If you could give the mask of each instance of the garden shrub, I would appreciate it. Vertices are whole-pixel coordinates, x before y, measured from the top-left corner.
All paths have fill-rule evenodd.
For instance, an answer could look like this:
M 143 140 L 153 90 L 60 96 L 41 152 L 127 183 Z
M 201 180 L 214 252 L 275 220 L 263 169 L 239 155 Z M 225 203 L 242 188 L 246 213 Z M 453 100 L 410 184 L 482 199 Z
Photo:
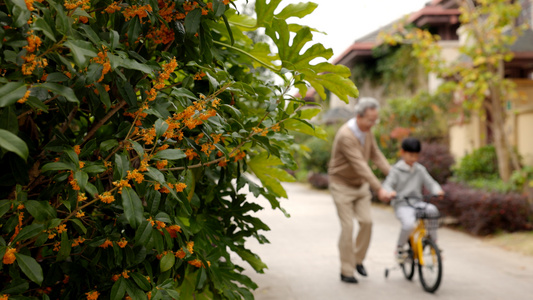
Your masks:
M 449 151 L 449 147 L 445 144 L 439 143 L 422 143 L 422 150 L 419 157 L 419 163 L 426 167 L 426 168 L 431 175 L 438 183 L 442 184 L 446 183 L 447 180 L 452 174 L 451 168 L 454 163 L 454 159 Z
M 325 62 L 309 65 L 311 60 L 325 61 L 333 52 L 320 44 L 308 45 L 313 39 L 311 28 L 287 23 L 288 18 L 305 16 L 317 7 L 313 2 L 279 8 L 279 1 L 256 0 L 256 19 L 237 13 L 231 0 L 190 1 L 178 0 L 76 0 L 58 1 L 11 0 L 0 2 L 0 167 L 2 171 L 0 188 L 0 298 L 23 299 L 210 299 L 251 299 L 256 284 L 242 273 L 243 267 L 235 264 L 233 257 L 237 256 L 260 273 L 267 267 L 257 255 L 246 248 L 246 241 L 252 237 L 263 243 L 268 242 L 261 233 L 270 227 L 252 214 L 267 205 L 277 209 L 287 194 L 280 182 L 295 180 L 284 170 L 296 167 L 292 156 L 293 132 L 316 135 L 314 126 L 308 122 L 320 109 L 303 109 L 304 101 L 287 94 L 295 86 L 303 96 L 311 85 L 323 99 L 327 89 L 346 101 L 350 97 L 357 97 L 357 90 L 349 78 L 349 69 Z M 243 33 L 263 28 L 271 43 L 255 43 Z M 263 79 L 257 70 L 262 65 L 281 78 L 279 85 Z M 253 173 L 260 183 L 250 178 Z
M 529 188 L 533 187 L 533 166 L 524 166 L 522 169 L 514 171 L 512 175 L 511 176 L 510 181 L 513 186 L 516 190 L 521 191 L 525 189 L 523 188 Z
M 497 157 L 495 149 L 493 145 L 487 145 L 474 150 L 473 152 L 466 155 L 459 161 L 457 166 L 453 168 L 454 177 L 462 181 L 467 181 L 481 178 L 490 179 L 499 177 L 498 172 Z
M 487 235 L 502 230 L 511 232 L 516 231 L 533 229 L 533 224 L 530 218 L 530 212 L 526 197 L 517 193 L 507 193 L 487 192 L 471 188 L 459 183 L 449 182 L 443 186 L 445 193 L 445 199 L 433 202 L 444 215 L 451 216 L 457 218 L 460 226 L 467 232 L 477 235 Z
M 304 145 L 310 149 L 308 155 L 303 158 L 303 164 L 308 171 L 316 173 L 327 173 L 327 169 L 331 154 L 331 143 L 327 140 L 316 138 L 310 138 Z

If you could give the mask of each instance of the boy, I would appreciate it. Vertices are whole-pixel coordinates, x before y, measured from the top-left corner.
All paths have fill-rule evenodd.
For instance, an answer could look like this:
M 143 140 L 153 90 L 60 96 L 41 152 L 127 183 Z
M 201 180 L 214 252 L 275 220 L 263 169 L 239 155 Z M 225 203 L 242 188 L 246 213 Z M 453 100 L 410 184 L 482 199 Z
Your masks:
M 426 168 L 417 162 L 421 148 L 421 144 L 419 140 L 415 138 L 407 138 L 402 141 L 400 153 L 401 159 L 391 169 L 383 184 L 383 188 L 387 190 L 391 196 L 396 196 L 391 203 L 394 208 L 396 217 L 401 221 L 401 229 L 397 244 L 396 256 L 399 261 L 402 261 L 403 248 L 416 224 L 416 207 L 424 208 L 425 212 L 428 216 L 438 216 L 439 213 L 437 207 L 432 204 L 423 202 L 422 188 L 426 188 L 432 195 L 437 195 L 441 198 L 444 194 L 441 187 L 431 176 L 427 171 Z M 431 239 L 436 241 L 437 236 L 436 234 L 437 228 L 428 228 L 428 232 Z M 409 197 L 409 202 L 412 206 L 406 202 L 405 197 Z

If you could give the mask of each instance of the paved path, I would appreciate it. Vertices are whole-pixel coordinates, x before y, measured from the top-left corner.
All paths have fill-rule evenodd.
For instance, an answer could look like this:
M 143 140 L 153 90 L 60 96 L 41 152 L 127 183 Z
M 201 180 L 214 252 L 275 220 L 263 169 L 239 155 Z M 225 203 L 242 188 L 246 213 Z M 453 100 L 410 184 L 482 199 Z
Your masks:
M 444 277 L 439 290 L 433 295 L 424 292 L 419 282 L 417 274 L 412 282 L 405 280 L 400 270 L 394 271 L 385 280 L 384 269 L 393 265 L 393 247 L 399 228 L 399 224 L 389 207 L 377 205 L 373 206 L 373 217 L 374 223 L 372 240 L 365 264 L 369 277 L 356 276 L 359 280 L 359 284 L 347 284 L 340 281 L 337 242 L 339 226 L 334 205 L 328 191 L 319 191 L 311 189 L 306 185 L 294 183 L 284 185 L 290 198 L 282 201 L 282 205 L 292 217 L 287 219 L 279 210 L 266 209 L 256 214 L 271 227 L 271 231 L 263 233 L 272 243 L 260 246 L 255 240 L 248 242 L 247 247 L 259 255 L 268 266 L 264 274 L 257 274 L 250 268 L 245 272 L 260 286 L 254 293 L 256 300 L 295 300 L 392 299 L 399 300 L 436 299 L 440 300 L 449 299 L 519 300 L 533 299 L 533 258 L 510 252 L 489 244 L 463 233 L 444 228 L 439 229 L 439 245 L 444 251 Z M 261 203 L 266 207 L 270 207 L 266 201 Z

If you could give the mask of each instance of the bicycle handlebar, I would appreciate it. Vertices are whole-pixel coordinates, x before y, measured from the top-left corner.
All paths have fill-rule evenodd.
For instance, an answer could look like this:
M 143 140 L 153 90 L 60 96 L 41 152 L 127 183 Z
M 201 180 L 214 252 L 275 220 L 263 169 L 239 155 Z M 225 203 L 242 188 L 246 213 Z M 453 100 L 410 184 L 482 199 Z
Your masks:
M 423 195 L 422 199 L 420 199 L 417 197 L 409 197 L 405 196 L 401 198 L 397 197 L 399 196 L 394 196 L 391 200 L 392 202 L 392 199 L 398 199 L 403 200 L 411 207 L 416 208 L 411 202 L 410 200 L 413 199 L 418 199 L 422 201 L 422 202 L 429 203 L 429 200 L 436 198 L 439 198 L 439 195 Z

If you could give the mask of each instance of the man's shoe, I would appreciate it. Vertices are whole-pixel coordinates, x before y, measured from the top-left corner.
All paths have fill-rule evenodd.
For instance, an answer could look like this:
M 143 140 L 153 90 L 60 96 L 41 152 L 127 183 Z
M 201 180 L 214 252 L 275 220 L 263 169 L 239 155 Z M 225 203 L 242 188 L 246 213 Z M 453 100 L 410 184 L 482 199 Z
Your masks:
M 341 281 L 348 283 L 358 283 L 357 279 L 353 276 L 345 276 L 341 274 Z
M 363 265 L 361 264 L 357 264 L 356 267 L 357 272 L 361 275 L 366 277 L 367 275 L 367 273 Z

